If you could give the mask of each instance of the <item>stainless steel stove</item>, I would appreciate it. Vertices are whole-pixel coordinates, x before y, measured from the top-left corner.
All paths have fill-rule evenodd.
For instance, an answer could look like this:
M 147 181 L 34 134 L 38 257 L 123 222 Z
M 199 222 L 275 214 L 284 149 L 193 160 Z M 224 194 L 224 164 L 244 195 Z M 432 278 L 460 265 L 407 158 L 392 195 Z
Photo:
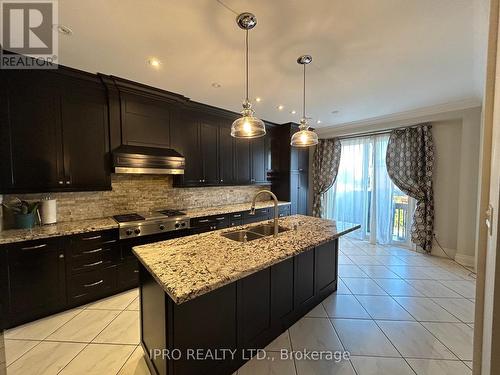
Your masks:
M 190 219 L 183 211 L 164 209 L 141 213 L 132 213 L 112 216 L 119 224 L 119 239 L 131 238 L 150 235 L 166 232 L 187 229 L 190 227 Z

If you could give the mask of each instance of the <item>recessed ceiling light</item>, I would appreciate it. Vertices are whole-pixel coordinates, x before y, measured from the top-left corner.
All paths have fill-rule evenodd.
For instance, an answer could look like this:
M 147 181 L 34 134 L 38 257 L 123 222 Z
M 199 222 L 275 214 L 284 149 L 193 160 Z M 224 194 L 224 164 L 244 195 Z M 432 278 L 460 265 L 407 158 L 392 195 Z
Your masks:
M 259 97 L 256 97 L 255 101 L 257 102 L 261 102 L 263 100 Z
M 339 112 L 339 110 L 334 110 L 330 113 L 334 114 L 338 114 Z
M 147 62 L 148 64 L 155 68 L 159 68 L 161 64 L 161 61 L 159 59 L 155 58 L 151 58 L 147 60 Z
M 321 120 L 317 120 L 316 122 L 317 124 L 321 124 L 323 122 Z
M 67 26 L 60 24 L 56 24 L 58 25 L 54 25 L 57 30 L 59 33 L 64 35 L 68 35 L 68 36 L 73 34 L 73 32 L 71 28 Z
M 292 114 L 296 114 L 296 110 L 292 110 L 290 113 Z
M 217 82 L 214 82 L 210 85 L 214 88 L 220 88 L 221 86 L 221 84 Z
M 277 108 L 278 110 L 282 111 L 284 109 L 284 105 L 278 105 Z

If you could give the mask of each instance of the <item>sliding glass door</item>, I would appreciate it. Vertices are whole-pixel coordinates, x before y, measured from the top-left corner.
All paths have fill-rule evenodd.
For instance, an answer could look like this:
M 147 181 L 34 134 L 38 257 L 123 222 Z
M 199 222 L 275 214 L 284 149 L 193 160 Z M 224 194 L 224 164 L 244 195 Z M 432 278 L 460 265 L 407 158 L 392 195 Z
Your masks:
M 368 240 L 372 243 L 409 245 L 410 213 L 411 200 L 394 185 L 387 174 L 385 159 L 389 135 L 379 135 L 378 136 L 354 138 L 342 140 L 342 154 L 336 183 L 325 195 L 326 217 L 342 222 L 361 225 L 361 229 L 352 233 L 353 237 L 364 240 Z

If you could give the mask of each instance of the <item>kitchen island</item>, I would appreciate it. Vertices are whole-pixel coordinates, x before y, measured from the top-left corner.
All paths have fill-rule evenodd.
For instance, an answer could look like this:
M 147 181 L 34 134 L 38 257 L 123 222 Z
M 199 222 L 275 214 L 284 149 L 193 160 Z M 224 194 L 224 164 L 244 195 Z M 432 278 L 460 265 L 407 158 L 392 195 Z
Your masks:
M 199 374 L 231 374 L 255 353 L 255 349 L 263 348 L 330 294 L 337 289 L 338 247 L 339 237 L 360 227 L 352 226 L 341 227 L 332 221 L 299 215 L 279 219 L 280 233 L 276 236 L 259 237 L 245 242 L 239 242 L 224 236 L 228 233 L 255 227 L 257 224 L 227 229 L 135 247 L 133 251 L 140 261 L 141 343 L 146 353 L 147 361 L 152 373 L 174 375 Z

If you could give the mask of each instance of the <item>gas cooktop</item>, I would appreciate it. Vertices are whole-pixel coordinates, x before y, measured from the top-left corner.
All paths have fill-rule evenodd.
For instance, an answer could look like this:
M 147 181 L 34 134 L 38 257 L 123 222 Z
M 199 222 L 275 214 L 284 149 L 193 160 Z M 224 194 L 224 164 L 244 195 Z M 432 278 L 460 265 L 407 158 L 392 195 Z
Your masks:
M 159 209 L 148 212 L 140 213 L 132 213 L 117 215 L 113 216 L 114 220 L 118 222 L 119 226 L 119 239 L 150 235 L 165 232 L 186 229 L 190 227 L 190 218 L 186 216 L 185 212 L 179 210 L 165 209 Z

